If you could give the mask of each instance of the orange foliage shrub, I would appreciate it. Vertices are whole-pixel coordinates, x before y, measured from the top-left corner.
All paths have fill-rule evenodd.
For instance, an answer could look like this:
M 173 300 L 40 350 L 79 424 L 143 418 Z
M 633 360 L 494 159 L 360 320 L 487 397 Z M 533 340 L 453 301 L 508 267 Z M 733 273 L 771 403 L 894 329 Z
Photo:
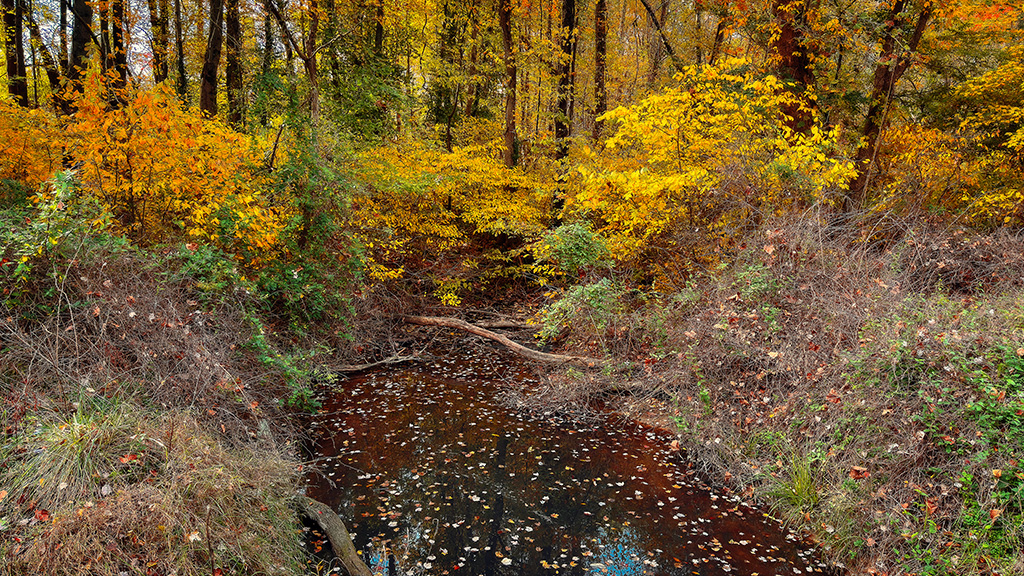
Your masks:
M 54 117 L 41 110 L 27 110 L 5 99 L 0 99 L 0 178 L 18 181 L 32 188 L 36 188 L 43 182 L 50 178 L 60 165 L 64 143 Z
M 273 248 L 283 227 L 283 217 L 272 210 L 264 191 L 268 182 L 262 171 L 258 142 L 217 122 L 204 120 L 194 111 L 183 110 L 170 89 L 160 86 L 129 94 L 123 106 L 111 108 L 101 76 L 93 73 L 87 77 L 74 119 L 68 128 L 84 189 L 98 198 L 111 211 L 122 231 L 141 243 L 165 242 L 185 237 L 210 242 L 233 252 L 249 250 L 256 253 Z

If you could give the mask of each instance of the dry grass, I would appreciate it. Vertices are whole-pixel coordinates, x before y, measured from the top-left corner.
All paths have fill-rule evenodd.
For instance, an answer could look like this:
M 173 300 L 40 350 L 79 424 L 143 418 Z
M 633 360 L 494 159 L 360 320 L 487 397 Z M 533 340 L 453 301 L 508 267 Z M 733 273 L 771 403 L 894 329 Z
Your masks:
M 290 502 L 298 483 L 291 441 L 297 433 L 276 399 L 288 394 L 284 373 L 256 359 L 249 343 L 258 327 L 245 316 L 246 292 L 204 286 L 202 280 L 180 273 L 182 255 L 169 254 L 162 259 L 143 256 L 128 250 L 83 245 L 49 262 L 50 270 L 39 270 L 24 291 L 11 291 L 0 312 L 0 415 L 4 424 L 0 444 L 4 468 L 0 473 L 0 552 L 3 574 L 210 574 L 216 569 L 243 574 L 291 574 L 303 572 L 303 557 Z
M 1024 281 L 1024 239 L 1009 235 L 975 236 L 963 231 L 914 232 L 906 229 L 869 233 L 855 239 L 831 238 L 828 230 L 805 219 L 799 222 L 773 222 L 749 238 L 721 269 L 699 275 L 663 294 L 624 290 L 619 311 L 609 314 L 599 329 L 585 320 L 573 322 L 566 346 L 591 354 L 606 352 L 611 366 L 604 375 L 552 376 L 552 385 L 533 399 L 538 411 L 553 411 L 587 405 L 589 397 L 622 398 L 618 409 L 677 429 L 695 462 L 723 486 L 764 502 L 787 521 L 815 535 L 836 561 L 848 564 L 854 573 L 1011 574 L 1022 553 L 1022 486 L 1024 451 L 1024 419 L 1012 410 L 1024 397 L 1014 379 L 1024 380 L 1024 362 L 1014 363 L 1024 351 L 1024 305 L 1019 295 Z

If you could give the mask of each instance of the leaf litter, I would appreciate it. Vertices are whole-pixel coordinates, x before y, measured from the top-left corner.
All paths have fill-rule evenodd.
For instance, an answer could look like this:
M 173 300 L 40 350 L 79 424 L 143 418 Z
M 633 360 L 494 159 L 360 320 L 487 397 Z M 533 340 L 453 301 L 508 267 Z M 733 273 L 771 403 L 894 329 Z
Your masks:
M 773 575 L 830 572 L 811 545 L 734 494 L 717 493 L 697 476 L 673 443 L 671 434 L 607 415 L 593 423 L 555 422 L 509 408 L 500 402 L 503 381 L 530 382 L 526 369 L 499 356 L 470 355 L 429 364 L 379 370 L 348 379 L 328 395 L 309 429 L 319 466 L 307 478 L 307 493 L 333 506 L 349 524 L 357 548 L 376 573 L 423 574 L 638 574 Z

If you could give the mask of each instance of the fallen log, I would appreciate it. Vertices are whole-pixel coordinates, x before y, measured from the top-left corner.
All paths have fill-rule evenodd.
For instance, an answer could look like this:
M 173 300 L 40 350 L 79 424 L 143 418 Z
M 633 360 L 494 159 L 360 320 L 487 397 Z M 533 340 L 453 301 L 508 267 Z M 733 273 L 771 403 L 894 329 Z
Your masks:
M 378 366 L 402 363 L 417 360 L 427 359 L 417 354 L 406 356 L 392 356 L 382 360 L 364 364 L 354 365 L 343 365 L 334 369 L 336 372 L 345 373 L 361 372 Z
M 602 360 L 580 356 L 554 354 L 546 353 L 531 349 L 513 341 L 502 335 L 456 318 L 444 317 L 413 316 L 408 315 L 402 317 L 405 322 L 412 324 L 426 326 L 437 326 L 458 329 L 499 342 L 517 354 L 538 362 L 562 364 L 569 363 L 592 367 L 602 364 Z
M 350 576 L 373 576 L 372 572 L 359 556 L 344 524 L 336 512 L 326 504 L 305 496 L 300 496 L 299 501 L 303 511 L 308 517 L 317 522 L 326 535 L 335 554 L 341 562 L 343 570 Z

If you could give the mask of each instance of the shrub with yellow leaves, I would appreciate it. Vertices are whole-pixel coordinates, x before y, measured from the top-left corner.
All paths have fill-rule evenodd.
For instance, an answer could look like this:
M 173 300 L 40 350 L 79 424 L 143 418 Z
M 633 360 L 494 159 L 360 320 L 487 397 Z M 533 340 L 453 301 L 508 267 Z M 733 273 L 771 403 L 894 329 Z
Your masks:
M 405 141 L 369 150 L 362 155 L 362 180 L 368 184 L 353 200 L 352 219 L 368 252 L 365 257 L 367 273 L 374 282 L 395 281 L 407 273 L 410 267 L 430 267 L 430 280 L 435 284 L 434 296 L 447 305 L 459 305 L 462 292 L 474 286 L 470 279 L 481 282 L 493 277 L 516 275 L 522 264 L 501 250 L 487 250 L 474 240 L 504 238 L 526 241 L 535 239 L 546 227 L 550 209 L 551 191 L 536 179 L 520 170 L 504 168 L 494 151 L 496 147 L 489 143 L 457 147 L 450 153 L 417 142 Z
M 599 218 L 613 254 L 620 258 L 635 258 L 648 249 L 706 245 L 709 239 L 719 239 L 734 230 L 756 225 L 764 216 L 830 199 L 830 193 L 842 189 L 853 173 L 853 163 L 836 156 L 836 131 L 821 130 L 816 124 L 806 133 L 793 132 L 785 110 L 799 110 L 814 118 L 812 104 L 793 95 L 779 78 L 759 75 L 749 62 L 733 58 L 714 66 L 691 66 L 676 76 L 677 84 L 632 106 L 616 108 L 603 117 L 616 126 L 603 155 L 592 154 L 592 162 L 581 169 L 585 182 L 569 201 L 574 210 Z

